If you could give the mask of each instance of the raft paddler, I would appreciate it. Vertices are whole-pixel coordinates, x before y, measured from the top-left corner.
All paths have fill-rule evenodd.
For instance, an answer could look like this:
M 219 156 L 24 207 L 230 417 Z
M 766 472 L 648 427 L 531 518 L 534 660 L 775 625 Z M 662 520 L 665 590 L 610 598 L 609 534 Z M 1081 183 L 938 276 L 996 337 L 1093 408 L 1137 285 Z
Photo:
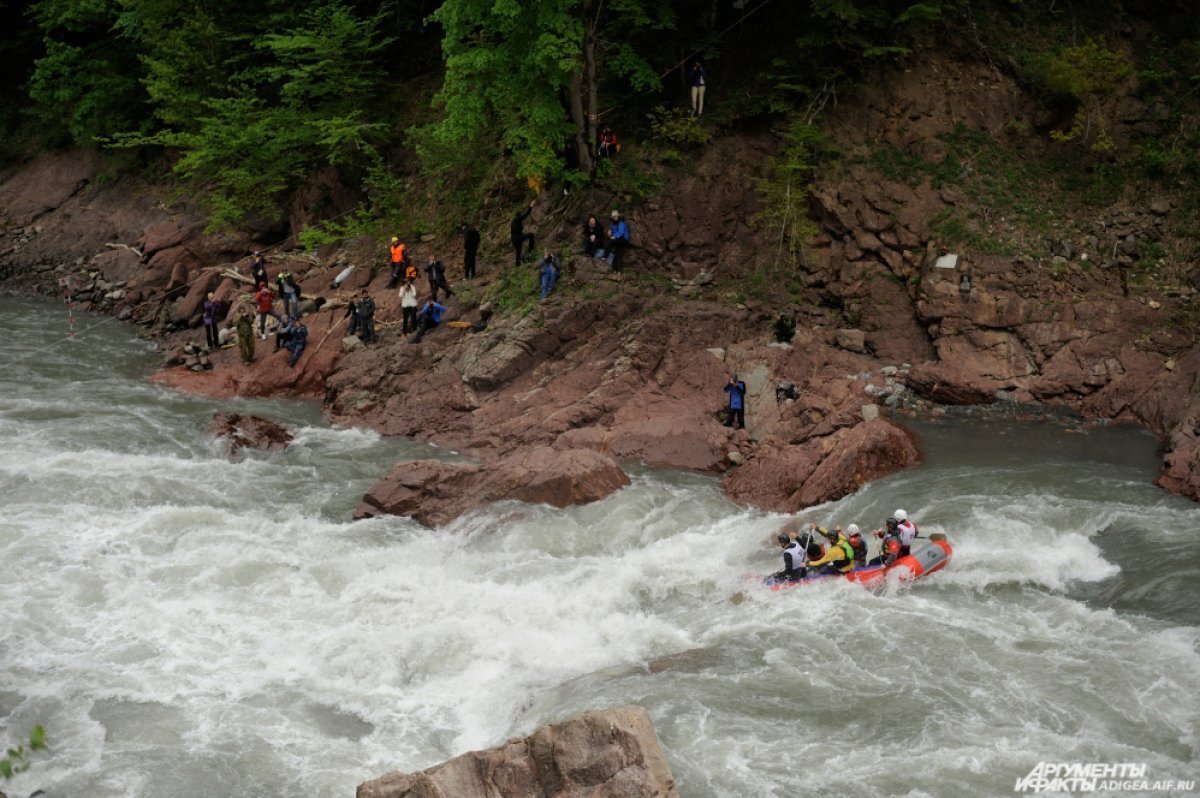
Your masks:
M 780 532 L 777 536 L 777 541 L 782 551 L 784 567 L 766 579 L 767 583 L 793 582 L 798 581 L 804 577 L 805 553 L 798 540 L 786 532 Z
M 854 569 L 855 561 L 854 551 L 840 526 L 832 531 L 816 528 L 832 542 L 824 556 L 816 560 L 806 561 L 806 567 L 811 568 L 821 567 L 824 574 L 843 574 L 848 573 Z

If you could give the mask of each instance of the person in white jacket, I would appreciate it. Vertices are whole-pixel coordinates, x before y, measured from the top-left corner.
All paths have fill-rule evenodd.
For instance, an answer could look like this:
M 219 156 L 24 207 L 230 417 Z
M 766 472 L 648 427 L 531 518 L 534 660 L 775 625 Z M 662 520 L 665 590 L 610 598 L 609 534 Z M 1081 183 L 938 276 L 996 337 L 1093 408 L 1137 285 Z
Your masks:
M 402 312 L 402 335 L 417 331 L 417 289 L 412 277 L 408 277 L 399 290 L 399 294 Z

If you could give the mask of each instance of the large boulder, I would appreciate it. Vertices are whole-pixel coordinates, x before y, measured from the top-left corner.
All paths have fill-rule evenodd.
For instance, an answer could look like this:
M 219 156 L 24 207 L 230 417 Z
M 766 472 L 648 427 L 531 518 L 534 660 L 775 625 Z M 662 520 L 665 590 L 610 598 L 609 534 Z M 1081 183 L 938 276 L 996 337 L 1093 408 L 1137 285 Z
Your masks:
M 610 456 L 591 450 L 558 451 L 545 445 L 516 451 L 494 462 L 482 464 L 449 463 L 432 460 L 407 461 L 395 465 L 387 476 L 370 489 L 355 512 L 356 519 L 384 514 L 407 515 L 427 526 L 440 526 L 477 507 L 490 502 L 508 499 L 552 505 L 559 508 L 596 501 L 629 484 L 630 480 Z
M 678 798 L 675 782 L 646 710 L 638 705 L 608 710 L 592 711 L 561 723 L 541 727 L 528 737 L 512 739 L 495 749 L 466 753 L 436 767 L 412 774 L 396 771 L 359 785 L 356 798 L 544 798 Z
M 825 437 L 807 440 L 803 444 L 760 449 L 753 458 L 727 474 L 724 483 L 725 491 L 733 500 L 780 512 L 793 512 L 812 505 L 837 499 L 855 492 L 868 482 L 920 462 L 920 453 L 915 436 L 909 431 L 883 420 L 876 420 L 841 429 Z
M 216 436 L 225 439 L 230 456 L 237 455 L 243 448 L 251 447 L 269 451 L 277 451 L 285 449 L 293 439 L 293 435 L 283 426 L 277 423 L 257 416 L 240 414 L 231 412 L 219 412 L 214 415 L 210 430 Z

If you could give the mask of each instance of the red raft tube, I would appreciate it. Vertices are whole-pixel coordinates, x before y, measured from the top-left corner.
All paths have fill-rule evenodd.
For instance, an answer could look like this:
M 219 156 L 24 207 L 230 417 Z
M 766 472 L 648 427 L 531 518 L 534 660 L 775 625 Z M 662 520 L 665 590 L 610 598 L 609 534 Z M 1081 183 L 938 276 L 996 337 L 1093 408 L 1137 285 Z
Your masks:
M 860 567 L 843 574 L 825 574 L 806 576 L 800 580 L 772 582 L 769 576 L 765 582 L 771 590 L 776 591 L 829 579 L 841 579 L 862 584 L 869 589 L 882 587 L 893 572 L 903 581 L 911 581 L 928 575 L 945 567 L 952 557 L 953 549 L 946 535 L 934 532 L 927 540 L 918 539 L 914 542 L 909 554 L 899 558 L 889 565 L 875 565 Z

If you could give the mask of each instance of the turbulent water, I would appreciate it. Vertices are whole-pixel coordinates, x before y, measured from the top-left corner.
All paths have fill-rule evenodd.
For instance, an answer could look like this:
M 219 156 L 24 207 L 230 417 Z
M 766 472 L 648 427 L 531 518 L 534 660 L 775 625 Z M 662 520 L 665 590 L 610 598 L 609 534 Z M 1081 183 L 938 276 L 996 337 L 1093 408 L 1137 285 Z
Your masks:
M 348 520 L 363 490 L 394 461 L 432 450 L 359 430 L 329 428 L 315 405 L 280 402 L 213 402 L 182 396 L 145 382 L 156 360 L 150 346 L 113 322 L 63 342 L 67 317 L 59 306 L 0 301 L 0 742 L 11 744 L 40 722 L 52 743 L 26 773 L 0 787 L 11 795 L 185 798 L 196 796 L 352 796 L 357 783 L 395 768 L 417 770 L 591 708 L 638 703 L 649 709 L 683 796 L 1012 796 L 1015 783 L 1041 762 L 1144 762 L 1149 779 L 1200 779 L 1200 564 L 1197 505 L 1154 489 L 1155 441 L 1137 430 L 959 420 L 918 427 L 928 462 L 805 515 L 817 522 L 874 525 L 903 505 L 927 532 L 946 531 L 957 549 L 950 567 L 924 581 L 874 594 L 850 584 L 824 584 L 773 594 L 746 579 L 778 568 L 779 554 L 764 543 L 784 518 L 737 508 L 704 476 L 636 470 L 632 486 L 595 505 L 565 511 L 507 503 L 433 532 L 401 518 Z M 220 408 L 254 412 L 286 422 L 299 432 L 290 450 L 230 463 L 206 429 Z

